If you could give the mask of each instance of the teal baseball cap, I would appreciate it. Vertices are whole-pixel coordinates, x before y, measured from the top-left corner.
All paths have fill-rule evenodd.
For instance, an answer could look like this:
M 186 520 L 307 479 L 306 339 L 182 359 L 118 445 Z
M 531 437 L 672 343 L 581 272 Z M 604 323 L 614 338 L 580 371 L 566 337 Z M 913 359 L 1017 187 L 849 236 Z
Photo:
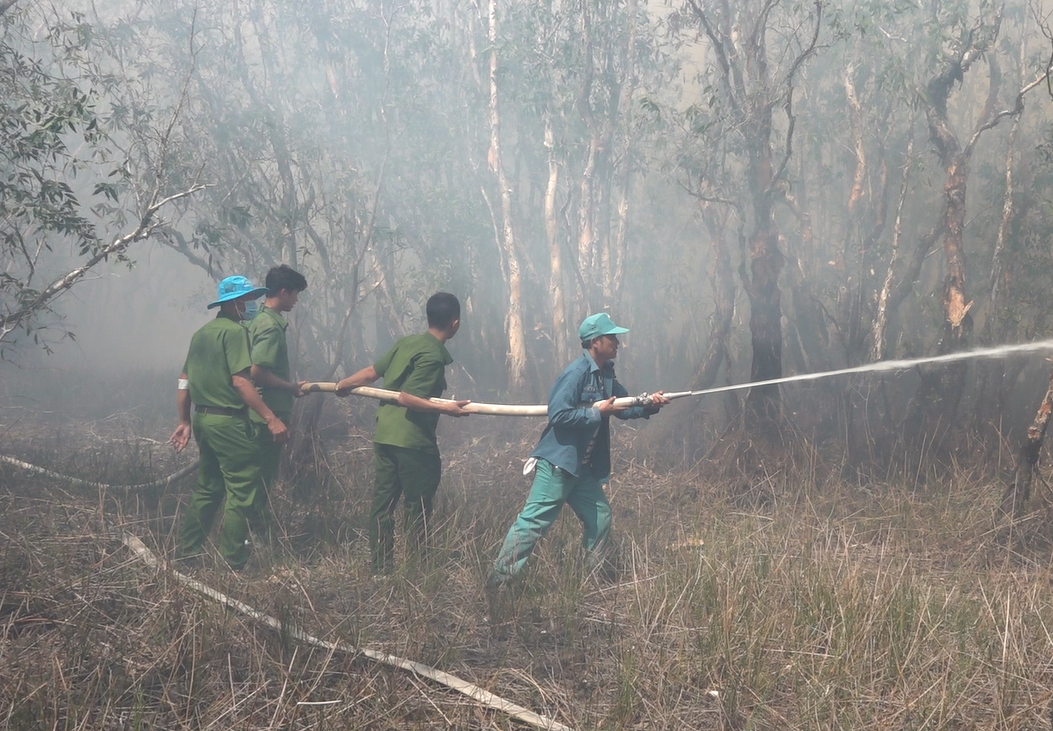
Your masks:
M 217 289 L 218 295 L 216 300 L 207 305 L 207 309 L 215 308 L 225 302 L 245 298 L 256 299 L 264 295 L 268 294 L 269 290 L 265 287 L 255 287 L 248 278 L 238 275 L 234 275 L 225 278 L 219 282 Z
M 579 328 L 579 339 L 582 341 L 587 341 L 605 335 L 629 333 L 629 329 L 616 326 L 607 313 L 597 313 L 586 318 L 582 322 Z

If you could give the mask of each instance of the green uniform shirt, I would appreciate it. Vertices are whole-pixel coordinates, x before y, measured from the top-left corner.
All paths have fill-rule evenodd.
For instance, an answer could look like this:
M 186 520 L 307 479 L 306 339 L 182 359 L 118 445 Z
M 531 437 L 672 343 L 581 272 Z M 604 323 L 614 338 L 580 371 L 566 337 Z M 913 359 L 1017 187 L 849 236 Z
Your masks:
M 232 384 L 232 375 L 249 369 L 251 365 L 249 333 L 241 324 L 225 313 L 221 312 L 215 318 L 197 331 L 192 337 L 183 372 L 187 374 L 191 399 L 194 404 L 222 408 L 241 409 L 247 406 Z
M 445 366 L 454 361 L 442 342 L 429 333 L 403 337 L 383 356 L 374 365 L 377 374 L 384 377 L 384 388 L 401 391 L 422 398 L 440 397 L 446 387 L 444 375 Z M 378 407 L 374 442 L 378 443 L 437 453 L 436 430 L 440 414 L 432 412 L 416 412 L 389 401 Z
M 251 363 L 266 369 L 274 375 L 286 381 L 290 381 L 290 372 L 286 334 L 287 322 L 280 313 L 264 306 L 250 322 L 248 326 L 251 345 Z M 265 387 L 256 387 L 263 400 L 274 413 L 284 421 L 292 412 L 294 395 L 286 389 Z M 262 418 L 252 412 L 252 419 L 262 422 Z

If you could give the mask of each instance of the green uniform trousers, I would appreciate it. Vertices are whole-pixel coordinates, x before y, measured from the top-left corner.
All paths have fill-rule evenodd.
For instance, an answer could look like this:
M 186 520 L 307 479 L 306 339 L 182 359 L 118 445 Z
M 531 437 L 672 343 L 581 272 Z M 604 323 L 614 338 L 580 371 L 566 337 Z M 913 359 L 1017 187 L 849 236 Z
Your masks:
M 219 546 L 220 552 L 233 569 L 243 568 L 248 559 L 247 541 L 250 527 L 257 532 L 266 532 L 268 517 L 266 493 L 261 474 L 259 452 L 255 426 L 245 417 L 194 413 L 193 430 L 200 454 L 198 486 L 192 494 L 184 515 L 179 537 L 179 555 L 188 556 L 200 551 L 221 504 L 225 503 Z
M 265 423 L 253 420 L 257 435 L 256 439 L 260 457 L 261 475 L 268 493 L 272 491 L 278 477 L 283 446 L 275 441 Z M 290 415 L 274 412 L 287 427 L 290 423 Z
M 576 477 L 543 459 L 537 460 L 535 477 L 524 507 L 507 533 L 488 580 L 489 584 L 500 584 L 518 574 L 523 568 L 536 543 L 549 529 L 557 518 L 564 504 L 569 504 L 583 526 L 582 544 L 593 563 L 601 561 L 609 537 L 611 525 L 611 509 L 601 481 L 586 473 L 581 477 Z
M 369 521 L 371 558 L 373 571 L 378 573 L 392 570 L 394 549 L 394 514 L 400 495 L 404 496 L 404 528 L 406 536 L 407 553 L 419 554 L 427 538 L 428 525 L 434 497 L 441 479 L 441 459 L 437 453 L 383 444 L 374 444 L 375 485 Z

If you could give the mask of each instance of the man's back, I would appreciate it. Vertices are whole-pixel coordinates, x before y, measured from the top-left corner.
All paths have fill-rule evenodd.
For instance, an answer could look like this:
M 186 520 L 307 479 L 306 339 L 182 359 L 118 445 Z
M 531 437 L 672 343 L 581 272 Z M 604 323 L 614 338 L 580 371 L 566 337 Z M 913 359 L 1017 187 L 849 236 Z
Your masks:
M 231 376 L 247 369 L 251 366 L 248 330 L 226 314 L 222 313 L 197 331 L 192 337 L 184 369 L 189 381 L 190 396 L 193 403 L 203 406 L 234 409 L 245 408 L 245 403 L 232 385 Z
M 428 332 L 402 338 L 373 365 L 376 373 L 384 378 L 384 387 L 390 390 L 401 391 L 424 399 L 441 396 L 446 387 L 445 366 L 453 360 L 443 343 Z M 437 453 L 436 431 L 439 417 L 437 412 L 413 411 L 392 402 L 382 402 L 377 412 L 377 421 L 374 442 Z
M 250 337 L 252 363 L 265 368 L 276 377 L 286 381 L 291 378 L 286 335 L 287 322 L 281 313 L 264 306 L 250 322 L 248 328 Z M 294 397 L 290 390 L 265 386 L 260 386 L 256 388 L 266 404 L 284 421 L 292 412 Z M 254 420 L 263 421 L 254 414 Z

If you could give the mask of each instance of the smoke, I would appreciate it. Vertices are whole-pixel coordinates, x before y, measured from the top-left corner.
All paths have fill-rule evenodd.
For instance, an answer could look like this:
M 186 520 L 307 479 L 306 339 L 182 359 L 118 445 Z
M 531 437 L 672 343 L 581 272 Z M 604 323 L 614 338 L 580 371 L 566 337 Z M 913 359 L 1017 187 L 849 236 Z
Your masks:
M 112 373 L 145 369 L 154 370 L 171 370 L 174 378 L 182 364 L 191 335 L 216 313 L 206 310 L 206 306 L 215 296 L 215 287 L 208 275 L 179 256 L 149 241 L 133 254 L 135 266 L 112 265 L 93 279 L 65 294 L 60 308 L 66 315 L 61 325 L 76 334 L 73 342 L 60 344 L 46 361 L 48 366 L 58 368 L 78 367 Z

